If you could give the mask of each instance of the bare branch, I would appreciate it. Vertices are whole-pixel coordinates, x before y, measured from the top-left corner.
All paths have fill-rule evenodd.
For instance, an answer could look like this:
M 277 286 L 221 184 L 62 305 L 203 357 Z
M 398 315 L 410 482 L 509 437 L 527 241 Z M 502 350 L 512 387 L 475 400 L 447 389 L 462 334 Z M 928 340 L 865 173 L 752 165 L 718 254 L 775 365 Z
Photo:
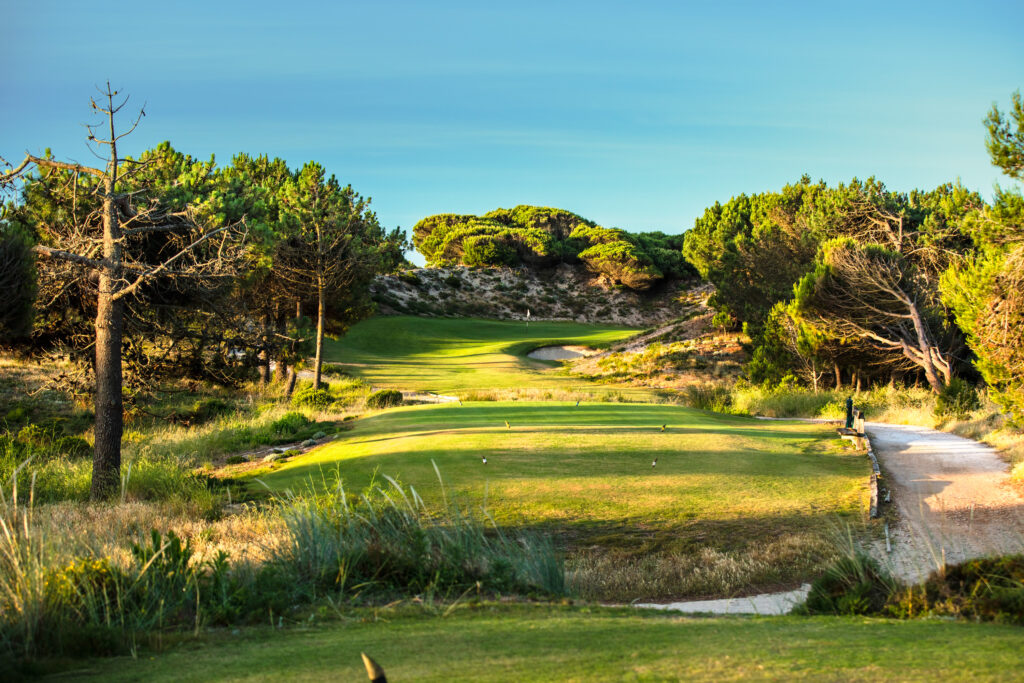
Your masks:
M 100 270 L 106 266 L 103 262 L 82 256 L 74 253 L 56 249 L 42 245 L 34 245 L 31 250 L 36 254 L 50 258 L 54 258 L 72 262 L 89 267 L 95 270 Z
M 222 227 L 204 234 L 204 235 L 155 267 L 149 269 L 140 275 L 129 285 L 121 289 L 112 296 L 114 301 L 121 299 L 136 290 L 148 279 L 159 274 L 168 269 L 170 265 L 193 250 L 196 247 L 215 235 L 237 226 L 231 225 Z

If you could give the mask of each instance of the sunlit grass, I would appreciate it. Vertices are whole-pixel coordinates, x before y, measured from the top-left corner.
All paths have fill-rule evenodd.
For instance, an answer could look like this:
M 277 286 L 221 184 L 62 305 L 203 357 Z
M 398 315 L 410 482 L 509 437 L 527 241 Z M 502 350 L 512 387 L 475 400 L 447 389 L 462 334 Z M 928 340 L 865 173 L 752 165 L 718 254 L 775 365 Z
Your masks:
M 354 327 L 340 340 L 327 343 L 327 361 L 343 365 L 346 371 L 376 386 L 436 392 L 462 392 L 476 390 L 537 388 L 566 389 L 593 385 L 556 372 L 556 363 L 527 359 L 526 354 L 537 347 L 564 344 L 602 347 L 635 334 L 637 330 L 623 327 L 562 322 L 526 322 L 473 319 L 420 318 L 405 316 L 373 317 Z
M 502 525 L 546 529 L 572 552 L 593 547 L 623 557 L 652 553 L 682 553 L 707 547 L 724 553 L 743 553 L 769 538 L 802 537 L 807 556 L 775 573 L 759 569 L 737 575 L 758 585 L 797 581 L 821 560 L 813 552 L 835 519 L 859 521 L 866 505 L 867 460 L 840 448 L 828 426 L 797 423 L 771 423 L 665 405 L 486 402 L 397 408 L 361 420 L 340 439 L 270 470 L 254 472 L 253 491 L 265 485 L 279 491 L 303 489 L 309 482 L 328 487 L 339 476 L 350 489 L 365 486 L 379 470 L 415 487 L 428 503 L 441 501 L 433 464 L 443 472 L 449 494 L 486 509 Z M 695 584 L 678 581 L 668 592 L 700 590 Z

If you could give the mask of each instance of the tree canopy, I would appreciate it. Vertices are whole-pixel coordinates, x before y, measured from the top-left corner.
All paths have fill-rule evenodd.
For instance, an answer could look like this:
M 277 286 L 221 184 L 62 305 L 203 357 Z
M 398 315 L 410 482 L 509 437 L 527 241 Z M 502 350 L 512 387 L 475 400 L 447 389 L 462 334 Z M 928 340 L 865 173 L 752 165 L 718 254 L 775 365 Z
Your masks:
M 604 228 L 567 210 L 521 205 L 511 209 L 497 209 L 481 216 L 448 214 L 431 215 L 417 223 L 413 231 L 413 244 L 425 257 L 428 265 L 519 266 L 549 267 L 562 263 L 585 265 L 588 269 L 616 284 L 639 290 L 647 289 L 660 280 L 691 277 L 694 272 L 681 253 L 682 237 L 657 232 L 631 233 L 615 228 Z

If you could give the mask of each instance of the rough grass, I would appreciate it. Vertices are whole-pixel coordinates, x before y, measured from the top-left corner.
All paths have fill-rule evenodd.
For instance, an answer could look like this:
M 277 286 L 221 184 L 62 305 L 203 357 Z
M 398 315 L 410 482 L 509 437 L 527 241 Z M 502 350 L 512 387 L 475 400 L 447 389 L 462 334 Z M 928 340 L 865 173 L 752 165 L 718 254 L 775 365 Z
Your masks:
M 748 589 L 802 581 L 818 564 L 817 543 L 806 539 L 824 531 L 835 517 L 858 520 L 866 508 L 867 462 L 857 454 L 841 450 L 828 427 L 798 423 L 770 423 L 665 405 L 489 402 L 400 408 L 360 420 L 342 438 L 287 463 L 250 474 L 275 491 L 301 490 L 312 480 L 328 487 L 337 476 L 350 488 L 363 488 L 378 471 L 392 473 L 432 504 L 442 500 L 432 462 L 441 469 L 452 495 L 485 508 L 504 526 L 540 529 L 553 534 L 569 549 L 595 548 L 615 552 L 617 558 L 638 558 L 650 553 L 698 553 L 707 548 L 722 554 L 731 567 L 745 567 L 724 580 L 684 581 L 678 567 L 692 560 L 677 560 L 667 579 L 647 583 L 668 594 L 707 593 L 723 586 L 730 591 L 746 579 Z M 584 593 L 620 599 L 628 578 L 600 578 L 594 567 L 625 567 L 619 562 L 592 559 L 579 576 L 589 576 Z M 782 546 L 804 548 L 796 554 L 763 550 L 764 538 L 788 539 Z M 776 571 L 763 568 L 768 557 L 776 557 Z M 759 556 L 749 563 L 740 556 L 752 552 Z
M 107 681 L 148 680 L 366 680 L 359 652 L 367 652 L 382 665 L 390 681 L 502 680 L 532 681 L 679 680 L 1006 680 L 1015 676 L 1019 666 L 1020 628 L 1011 626 L 930 621 L 897 622 L 883 619 L 856 617 L 695 618 L 620 609 L 561 606 L 496 605 L 484 603 L 436 612 L 404 608 L 357 613 L 339 624 L 306 620 L 305 626 L 283 631 L 266 627 L 213 634 L 157 657 L 122 658 L 76 663 L 82 678 Z

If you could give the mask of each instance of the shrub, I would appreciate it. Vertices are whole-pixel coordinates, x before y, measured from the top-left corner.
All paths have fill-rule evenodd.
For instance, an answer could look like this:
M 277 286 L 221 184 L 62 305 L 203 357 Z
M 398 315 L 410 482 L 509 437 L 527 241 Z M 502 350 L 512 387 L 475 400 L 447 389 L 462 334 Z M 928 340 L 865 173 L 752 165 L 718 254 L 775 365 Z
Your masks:
M 404 271 L 398 274 L 398 278 L 405 283 L 415 287 L 420 287 L 422 283 L 419 277 L 414 273 L 410 271 Z
M 694 384 L 686 386 L 683 396 L 684 402 L 688 407 L 719 412 L 729 412 L 732 405 L 732 393 L 726 386 L 710 384 Z
M 293 435 L 298 432 L 303 428 L 311 424 L 311 420 L 303 414 L 298 412 L 289 412 L 272 422 L 269 427 L 272 433 L 280 435 Z
M 329 390 L 323 388 L 319 389 L 315 389 L 311 386 L 302 388 L 295 392 L 291 400 L 292 405 L 298 407 L 309 407 L 317 409 L 326 409 L 334 400 Z
M 827 569 L 823 575 L 813 583 L 805 604 L 797 611 L 807 614 L 852 615 L 877 614 L 883 610 L 890 597 L 898 588 L 897 582 L 880 568 L 875 560 L 859 551 L 841 558 Z
M 952 616 L 974 620 L 1024 624 L 1024 555 L 1007 556 L 975 559 L 934 572 L 920 585 L 897 591 L 890 600 L 885 610 L 891 615 L 905 618 L 926 615 Z
M 367 397 L 366 402 L 367 407 L 380 409 L 400 405 L 403 399 L 401 391 L 390 389 L 375 391 Z
M 953 378 L 943 389 L 936 398 L 935 409 L 935 415 L 940 418 L 947 417 L 953 417 L 959 419 L 966 419 L 974 411 L 980 407 L 980 402 L 977 392 L 973 386 L 959 378 Z
M 229 413 L 234 410 L 234 406 L 229 402 L 219 398 L 208 398 L 197 401 L 194 405 L 192 409 L 187 415 L 189 424 L 202 424 L 221 415 Z

